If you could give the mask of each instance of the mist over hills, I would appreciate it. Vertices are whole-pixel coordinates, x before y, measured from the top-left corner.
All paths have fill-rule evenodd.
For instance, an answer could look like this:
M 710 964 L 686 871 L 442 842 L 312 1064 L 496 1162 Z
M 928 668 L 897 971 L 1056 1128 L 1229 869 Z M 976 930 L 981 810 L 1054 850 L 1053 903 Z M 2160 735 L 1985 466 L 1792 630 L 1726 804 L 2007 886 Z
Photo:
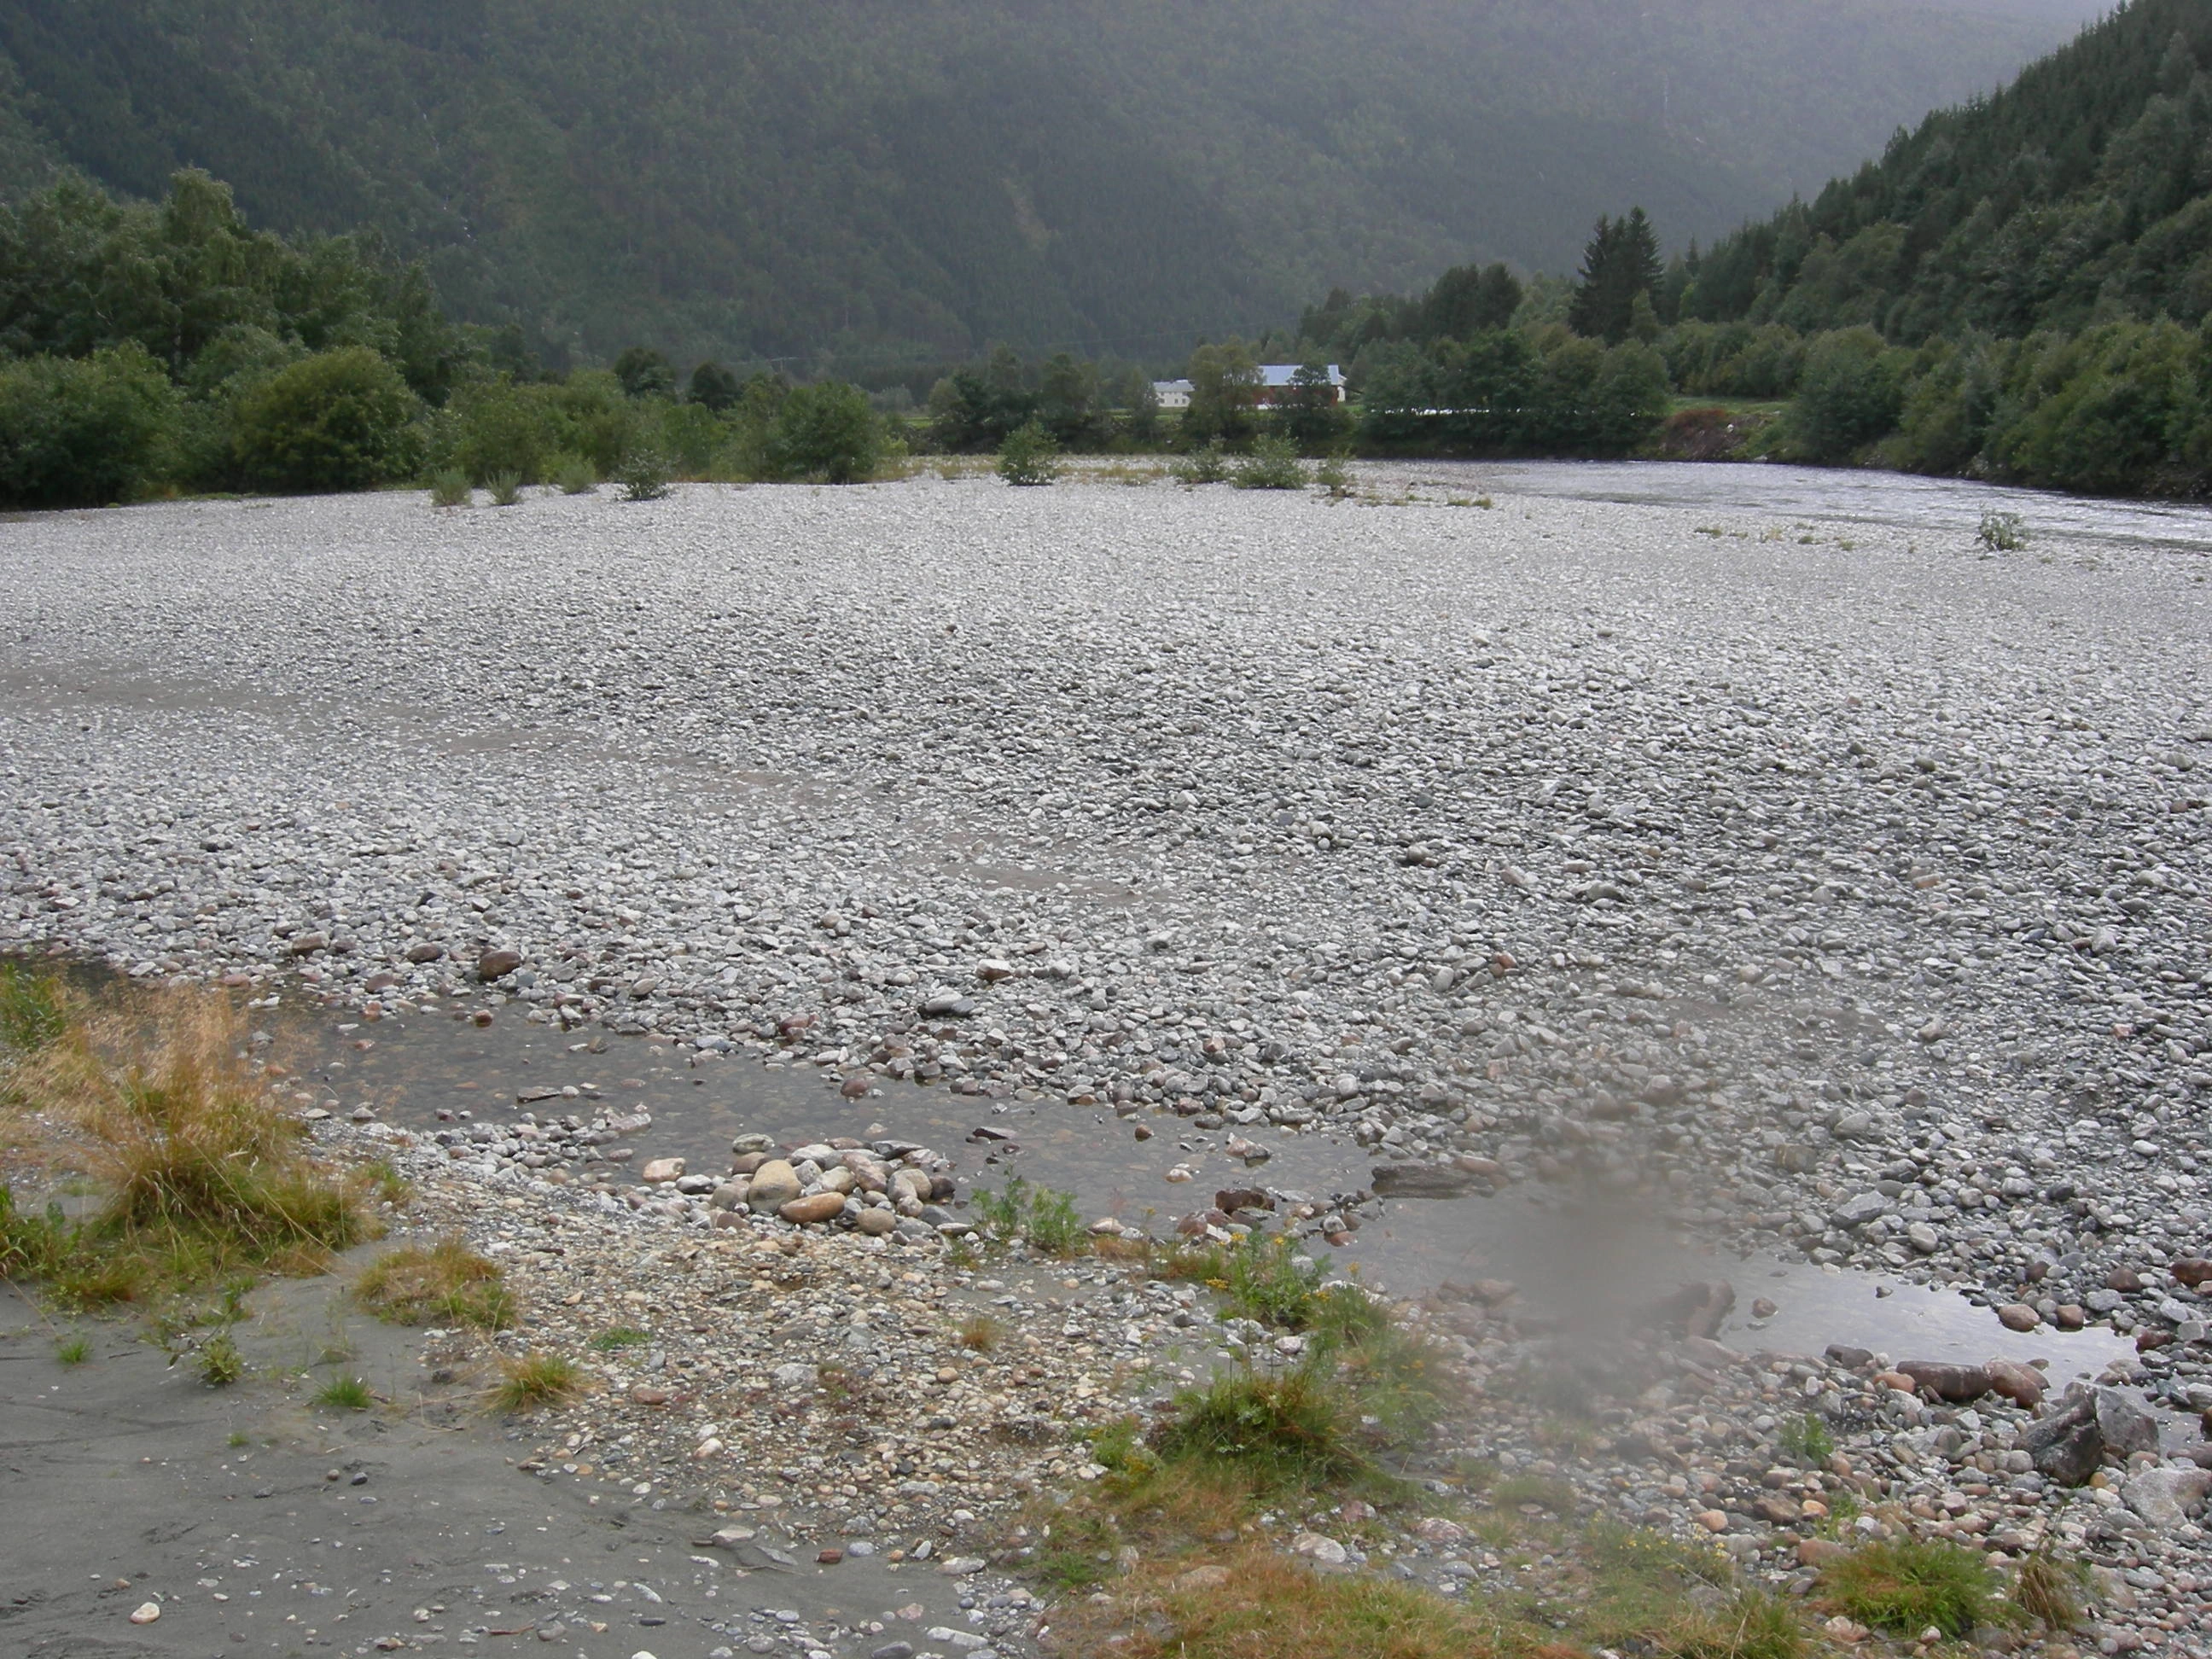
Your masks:
M 1137 356 L 1177 354 L 1196 333 L 1277 322 L 1328 286 L 1406 289 L 1468 259 L 1565 270 L 1597 213 L 1642 203 L 1670 240 L 1712 237 L 1850 167 L 1929 109 L 1990 88 L 2069 34 L 2094 9 L 2069 0 L 1837 0 L 1826 4 L 1674 0 L 1639 8 L 1605 0 L 645 0 L 619 8 L 537 0 L 94 0 L 66 7 L 0 0 L 0 186 L 15 192 L 74 166 L 112 189 L 151 198 L 177 166 L 198 165 L 229 181 L 254 221 L 289 230 L 377 227 L 400 252 L 425 257 L 449 306 L 471 321 L 517 324 L 541 346 L 603 358 L 640 339 L 682 358 L 964 352 L 991 340 Z

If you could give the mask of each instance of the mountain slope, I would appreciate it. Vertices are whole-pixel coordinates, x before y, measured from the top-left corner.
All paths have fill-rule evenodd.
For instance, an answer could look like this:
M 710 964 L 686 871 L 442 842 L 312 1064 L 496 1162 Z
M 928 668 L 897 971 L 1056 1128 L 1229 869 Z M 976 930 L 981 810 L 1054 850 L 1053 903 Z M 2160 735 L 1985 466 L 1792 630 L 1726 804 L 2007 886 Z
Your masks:
M 0 0 L 0 177 L 27 181 L 57 161 L 143 196 L 186 162 L 229 179 L 255 221 L 289 229 L 378 225 L 402 251 L 423 253 L 459 313 L 596 356 L 642 337 L 684 356 L 1063 343 L 1134 355 L 1179 349 L 1194 332 L 1266 323 L 1333 283 L 1402 289 L 1469 258 L 1565 268 L 1595 214 L 1640 201 L 1669 236 L 1710 235 L 1874 147 L 1900 119 L 1991 85 L 2069 30 L 2070 0 L 1838 0 L 1832 4 L 1672 0 L 1640 10 L 1591 0 L 637 0 L 622 8 L 557 0 Z
M 2168 319 L 2193 326 L 2212 312 L 2212 5 L 2205 0 L 2135 0 L 1990 98 L 1939 112 L 1892 143 L 1879 161 L 1716 245 L 1700 259 L 1682 301 L 1683 315 L 1695 319 L 1778 321 L 1807 331 L 1870 325 L 1907 345 L 1966 329 L 2014 337 L 2041 329 L 2070 332 L 2111 319 Z

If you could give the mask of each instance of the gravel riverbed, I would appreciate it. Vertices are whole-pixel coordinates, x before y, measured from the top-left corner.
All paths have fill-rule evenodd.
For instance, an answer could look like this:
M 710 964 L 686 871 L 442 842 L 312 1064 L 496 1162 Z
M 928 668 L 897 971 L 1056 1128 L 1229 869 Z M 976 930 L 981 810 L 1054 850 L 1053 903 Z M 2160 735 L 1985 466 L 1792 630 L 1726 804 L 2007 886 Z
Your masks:
M 1959 534 L 1505 494 L 1473 468 L 1369 469 L 1358 500 L 1088 482 L 1018 492 L 979 478 L 843 489 L 688 488 L 659 504 L 536 495 L 517 509 L 437 513 L 416 495 L 168 506 L 16 520 L 0 537 L 0 946 L 92 952 L 133 975 L 297 981 L 378 1012 L 445 1011 L 805 1060 L 854 1097 L 919 1081 L 994 1103 L 1048 1101 L 1104 1136 L 1173 1114 L 1256 1146 L 1329 1133 L 1448 1185 L 1558 1184 L 1735 1240 L 1960 1287 L 1989 1304 L 1991 1342 L 2087 1322 L 2136 1335 L 2148 1398 L 2194 1413 L 2212 1403 L 2205 1106 L 2212 1088 L 2207 563 L 2194 552 L 2050 535 L 1993 558 Z M 1172 1134 L 1129 1152 L 1174 1205 Z M 2190 1518 L 2151 1529 L 2201 1557 Z

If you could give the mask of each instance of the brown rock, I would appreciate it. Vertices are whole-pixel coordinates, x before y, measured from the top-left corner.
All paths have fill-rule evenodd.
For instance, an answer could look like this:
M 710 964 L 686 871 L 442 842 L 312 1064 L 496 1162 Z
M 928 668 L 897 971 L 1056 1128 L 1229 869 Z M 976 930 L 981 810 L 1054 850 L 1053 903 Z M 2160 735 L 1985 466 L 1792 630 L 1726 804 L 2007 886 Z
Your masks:
M 864 1097 L 868 1092 L 872 1085 L 871 1079 L 866 1075 L 857 1075 L 846 1079 L 841 1086 L 840 1092 L 842 1097 L 848 1099 L 857 1099 Z
M 670 1401 L 669 1390 L 641 1382 L 630 1389 L 630 1398 L 634 1402 L 648 1406 L 665 1406 Z
M 843 1194 L 824 1192 L 811 1196 L 797 1198 L 781 1205 L 778 1212 L 785 1219 L 801 1224 L 814 1224 L 826 1221 L 842 1213 L 845 1201 Z
M 1752 1505 L 1753 1514 L 1772 1525 L 1785 1526 L 1797 1522 L 1802 1516 L 1802 1506 L 1796 1501 L 1781 1494 L 1768 1494 L 1757 1498 Z
M 1796 1547 L 1796 1555 L 1802 1565 L 1818 1567 L 1844 1558 L 1852 1553 L 1849 1547 L 1835 1540 L 1814 1537 L 1801 1540 Z
M 772 1158 L 759 1164 L 750 1174 L 748 1202 L 757 1209 L 763 1210 L 775 1207 L 798 1198 L 801 1191 L 801 1184 L 792 1165 L 782 1158 Z
M 419 941 L 409 946 L 405 953 L 406 958 L 410 963 L 420 964 L 439 960 L 446 955 L 446 948 L 442 945 L 429 941 Z
M 862 1233 L 871 1236 L 881 1236 L 888 1234 L 896 1229 L 899 1218 L 894 1209 L 874 1207 L 861 1210 L 855 1224 Z
M 1919 1384 L 1912 1376 L 1899 1370 L 1892 1370 L 1877 1373 L 1871 1381 L 1877 1386 L 1885 1387 L 1901 1392 L 1916 1393 Z
M 1454 1160 L 1458 1168 L 1474 1176 L 1496 1182 L 1502 1182 L 1505 1178 L 1505 1167 L 1501 1164 L 1490 1158 L 1472 1155 L 1460 1155 Z
M 2024 1408 L 2033 1410 L 2039 1404 L 2047 1389 L 2043 1374 L 2032 1366 L 2008 1359 L 1991 1358 L 1982 1368 L 1989 1376 L 1990 1389 Z
M 2106 1278 L 2105 1287 L 2112 1291 L 2126 1293 L 2140 1291 L 2142 1287 L 2141 1278 L 2133 1269 L 2124 1266 L 2113 1267 Z
M 1906 1360 L 1894 1368 L 1948 1403 L 1966 1403 L 1990 1392 L 1994 1383 L 1986 1367 L 1928 1360 Z
M 1272 1211 L 1275 1206 L 1274 1199 L 1263 1189 L 1253 1188 L 1219 1189 L 1215 1195 L 1215 1208 L 1231 1215 L 1239 1209 L 1252 1208 Z
M 2064 1304 L 2057 1306 L 2055 1311 L 2053 1322 L 2060 1330 L 2076 1331 L 2082 1329 L 2086 1322 L 2086 1310 L 2077 1304 Z
M 489 982 L 511 974 L 522 965 L 523 959 L 520 952 L 508 949 L 493 949 L 480 955 L 476 968 L 477 977 L 482 981 Z
M 836 1547 L 830 1547 L 818 1550 L 817 1557 L 817 1563 L 825 1565 L 841 1564 L 844 1558 L 842 1550 Z
M 1996 1310 L 1999 1321 L 2008 1328 L 2022 1332 L 2033 1330 L 2041 1322 L 2040 1316 L 2033 1307 L 2023 1303 L 2001 1304 Z
M 681 1158 L 664 1158 L 650 1160 L 642 1166 L 640 1177 L 645 1182 L 657 1184 L 675 1182 L 685 1173 L 686 1160 Z
M 1717 1534 L 1727 1532 L 1729 1524 L 1729 1518 L 1725 1512 L 1718 1510 L 1710 1510 L 1698 1513 L 1694 1518 L 1696 1524 L 1708 1532 Z
M 2199 1257 L 2184 1257 L 2172 1261 L 2169 1271 L 2178 1281 L 2194 1289 L 2212 1279 L 2212 1259 Z

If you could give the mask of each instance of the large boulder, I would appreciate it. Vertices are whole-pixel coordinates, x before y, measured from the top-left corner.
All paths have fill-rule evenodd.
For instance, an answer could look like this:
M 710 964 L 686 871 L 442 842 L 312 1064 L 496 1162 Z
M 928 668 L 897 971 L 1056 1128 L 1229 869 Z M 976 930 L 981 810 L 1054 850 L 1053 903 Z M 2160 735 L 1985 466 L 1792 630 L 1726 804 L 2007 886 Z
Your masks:
M 1992 1378 L 1987 1367 L 1916 1358 L 1901 1362 L 1894 1368 L 1946 1402 L 1959 1404 L 1968 1403 L 1991 1391 Z
M 2143 1470 L 2125 1480 L 2120 1494 L 2128 1507 L 2150 1524 L 2166 1530 L 2180 1527 L 2212 1497 L 2212 1470 L 2193 1467 L 2166 1467 Z
M 801 1195 L 802 1183 L 790 1163 L 781 1159 L 770 1159 L 752 1171 L 748 1188 L 747 1203 L 757 1212 L 774 1210 Z

